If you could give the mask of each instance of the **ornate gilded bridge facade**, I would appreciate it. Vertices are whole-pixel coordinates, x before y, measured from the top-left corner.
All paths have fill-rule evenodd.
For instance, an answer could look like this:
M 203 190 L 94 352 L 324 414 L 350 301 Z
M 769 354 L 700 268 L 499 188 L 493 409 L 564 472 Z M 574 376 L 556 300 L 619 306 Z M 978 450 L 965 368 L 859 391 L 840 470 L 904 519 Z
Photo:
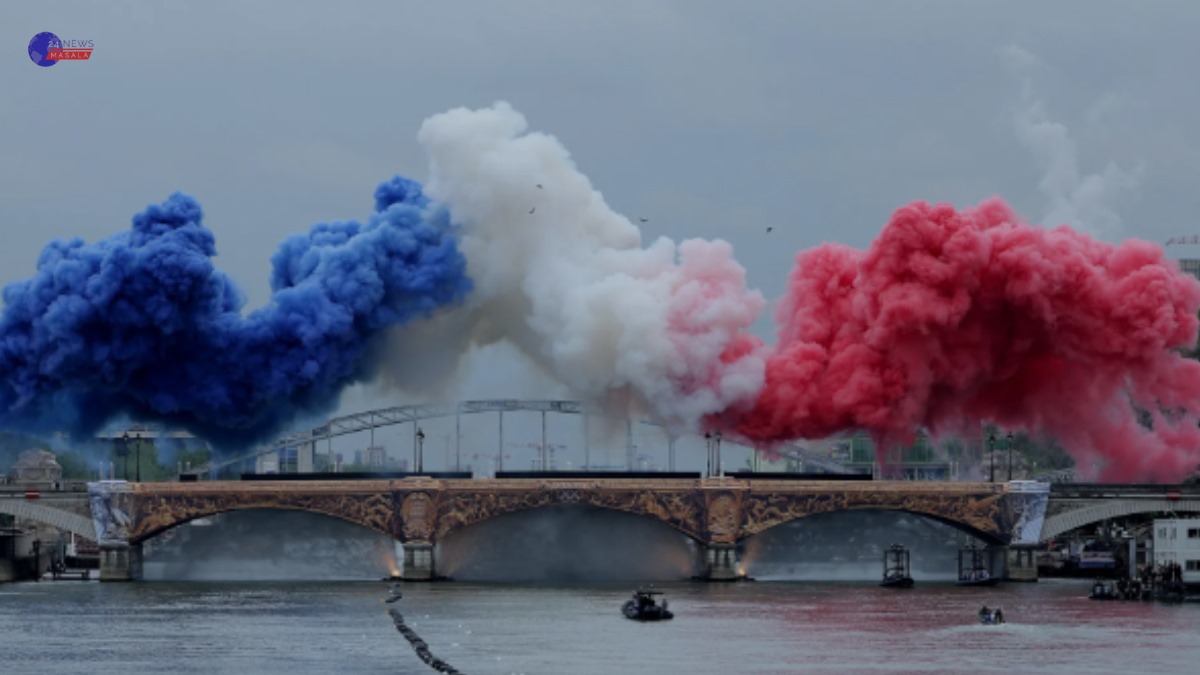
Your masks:
M 454 532 L 504 514 L 556 505 L 573 505 L 618 511 L 656 519 L 696 540 L 704 550 L 706 577 L 719 581 L 738 577 L 737 543 L 775 526 L 816 514 L 861 509 L 897 510 L 926 516 L 951 524 L 1001 548 L 1037 544 L 1048 497 L 1047 491 L 1016 491 L 1007 484 L 888 481 L 742 481 L 726 478 L 698 479 L 467 479 L 437 480 L 419 477 L 397 480 L 134 483 L 107 481 L 88 485 L 94 522 L 102 553 L 102 580 L 120 580 L 140 578 L 140 543 L 173 527 L 204 516 L 246 509 L 293 509 L 332 516 L 375 530 L 405 544 L 404 577 L 410 581 L 435 578 L 435 544 Z

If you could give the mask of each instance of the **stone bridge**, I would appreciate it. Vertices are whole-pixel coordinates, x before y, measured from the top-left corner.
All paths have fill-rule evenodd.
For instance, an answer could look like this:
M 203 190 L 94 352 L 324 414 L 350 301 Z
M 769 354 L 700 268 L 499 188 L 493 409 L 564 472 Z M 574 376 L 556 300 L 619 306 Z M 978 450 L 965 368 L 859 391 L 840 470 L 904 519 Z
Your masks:
M 1200 485 L 1001 484 L 928 482 L 598 478 L 476 479 L 439 480 L 412 478 L 398 480 L 133 483 L 110 481 L 88 484 L 89 493 L 42 490 L 38 500 L 26 499 L 21 488 L 0 489 L 0 513 L 50 525 L 102 543 L 107 580 L 139 577 L 140 544 L 154 535 L 195 518 L 230 511 L 250 509 L 295 509 L 333 516 L 374 530 L 406 544 L 405 577 L 426 579 L 435 575 L 434 545 L 455 531 L 506 513 L 553 505 L 571 504 L 609 509 L 656 519 L 694 539 L 706 554 L 706 574 L 715 579 L 737 574 L 736 544 L 769 528 L 810 515 L 856 509 L 898 510 L 926 516 L 955 526 L 1008 551 L 1008 575 L 1015 578 L 1036 575 L 1032 547 L 1078 528 L 1128 515 L 1200 514 Z
M 435 544 L 458 530 L 504 514 L 553 505 L 574 505 L 613 510 L 659 520 L 696 541 L 705 555 L 705 576 L 724 581 L 738 577 L 737 543 L 772 527 L 811 515 L 858 509 L 897 510 L 930 517 L 980 537 L 993 546 L 1009 549 L 1009 575 L 1019 577 L 1037 571 L 1031 547 L 1038 541 L 1049 494 L 1043 484 L 1032 489 L 1017 484 L 890 481 L 818 481 L 646 478 L 433 479 L 421 477 L 394 480 L 205 482 L 132 484 L 116 480 L 90 484 L 91 505 L 102 558 L 101 580 L 124 580 L 140 578 L 142 541 L 196 518 L 225 512 L 250 509 L 293 509 L 328 515 L 375 530 L 404 543 L 403 577 L 412 581 L 436 577 Z

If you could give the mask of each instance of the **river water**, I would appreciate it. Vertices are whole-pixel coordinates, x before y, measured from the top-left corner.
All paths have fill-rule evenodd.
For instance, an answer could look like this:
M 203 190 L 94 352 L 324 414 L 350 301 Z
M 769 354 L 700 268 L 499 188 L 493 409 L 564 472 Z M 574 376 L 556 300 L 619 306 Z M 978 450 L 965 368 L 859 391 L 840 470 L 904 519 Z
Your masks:
M 437 655 L 467 674 L 752 673 L 1200 673 L 1200 604 L 1170 605 L 1146 602 L 1099 602 L 1087 600 L 1087 581 L 1045 580 L 1035 584 L 1005 584 L 989 589 L 960 588 L 948 583 L 922 583 L 910 590 L 883 589 L 869 582 L 760 582 L 732 584 L 670 583 L 655 585 L 668 592 L 675 620 L 646 625 L 624 619 L 618 611 L 632 584 L 550 585 L 443 583 L 406 585 L 403 599 L 394 604 Z M 146 582 L 127 584 L 65 581 L 0 585 L 0 672 L 105 675 L 144 673 L 205 673 L 333 675 L 435 672 L 419 661 L 385 614 L 388 584 L 377 582 Z M 983 603 L 1004 608 L 1007 625 L 979 626 L 974 615 Z

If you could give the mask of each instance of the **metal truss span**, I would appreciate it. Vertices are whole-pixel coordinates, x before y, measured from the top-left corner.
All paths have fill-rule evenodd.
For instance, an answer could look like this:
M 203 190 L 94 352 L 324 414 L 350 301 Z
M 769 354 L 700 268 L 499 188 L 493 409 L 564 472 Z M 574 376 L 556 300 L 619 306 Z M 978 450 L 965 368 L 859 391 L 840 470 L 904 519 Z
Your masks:
M 299 444 L 320 441 L 382 427 L 467 414 L 517 412 L 548 412 L 570 414 L 601 413 L 590 409 L 583 402 L 566 400 L 491 399 L 483 400 L 463 401 L 453 405 L 417 404 L 373 410 L 336 417 L 310 430 L 290 434 L 241 456 L 195 469 L 190 473 L 203 474 L 233 464 Z M 645 419 L 648 424 L 657 424 Z
M 417 404 L 378 409 L 331 418 L 326 423 L 305 431 L 295 432 L 240 456 L 194 469 L 189 473 L 200 474 L 212 472 L 221 468 L 297 445 L 321 441 L 383 427 L 463 415 L 486 413 L 531 412 L 605 416 L 603 412 L 580 401 L 562 400 L 490 399 L 463 401 L 451 405 Z M 837 462 L 808 451 L 797 445 L 789 445 L 778 449 L 782 456 L 803 461 L 830 473 L 850 473 L 849 469 Z M 636 423 L 665 428 L 671 438 L 680 438 L 690 432 L 672 429 L 656 420 L 639 418 Z
M 283 438 L 269 446 L 268 452 L 304 442 L 312 442 L 355 433 L 381 427 L 466 414 L 493 412 L 513 412 L 518 411 L 581 414 L 585 412 L 584 404 L 577 401 L 551 400 L 506 400 L 481 400 L 460 402 L 454 406 L 441 406 L 422 404 L 386 408 L 332 418 L 325 424 L 314 428 L 310 431 L 293 434 Z

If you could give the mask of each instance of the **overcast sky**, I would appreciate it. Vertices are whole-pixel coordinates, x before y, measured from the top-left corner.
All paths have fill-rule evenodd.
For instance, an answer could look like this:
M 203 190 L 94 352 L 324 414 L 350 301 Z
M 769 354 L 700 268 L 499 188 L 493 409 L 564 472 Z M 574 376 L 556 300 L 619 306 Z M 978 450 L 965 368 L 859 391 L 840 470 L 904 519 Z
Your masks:
M 1193 1 L 840 1 L 468 0 L 161 2 L 4 3 L 0 14 L 0 273 L 3 283 L 29 277 L 41 248 L 53 238 L 80 236 L 91 242 L 128 227 L 132 214 L 180 189 L 198 198 L 217 237 L 218 263 L 259 306 L 268 298 L 269 258 L 282 238 L 324 220 L 366 217 L 376 184 L 396 172 L 424 180 L 427 164 L 414 136 L 425 117 L 458 106 L 485 106 L 503 98 L 526 115 L 532 128 L 556 135 L 616 211 L 647 219 L 644 236 L 726 238 L 749 271 L 749 282 L 773 300 L 781 294 L 796 251 L 831 240 L 865 248 L 895 208 L 914 198 L 968 205 L 999 194 L 1033 222 L 1071 210 L 1096 216 L 1095 230 L 1109 240 L 1200 234 L 1200 37 L 1200 4 Z M 461 398 L 563 396 L 534 377 L 514 355 L 492 350 L 462 386 Z M 29 39 L 41 31 L 96 43 L 91 61 L 37 68 L 25 54 Z M 342 401 L 346 412 L 414 402 L 420 395 L 355 390 Z M 1172 255 L 1200 257 L 1200 247 L 1171 247 Z M 771 325 L 765 316 L 756 331 L 770 339 Z

